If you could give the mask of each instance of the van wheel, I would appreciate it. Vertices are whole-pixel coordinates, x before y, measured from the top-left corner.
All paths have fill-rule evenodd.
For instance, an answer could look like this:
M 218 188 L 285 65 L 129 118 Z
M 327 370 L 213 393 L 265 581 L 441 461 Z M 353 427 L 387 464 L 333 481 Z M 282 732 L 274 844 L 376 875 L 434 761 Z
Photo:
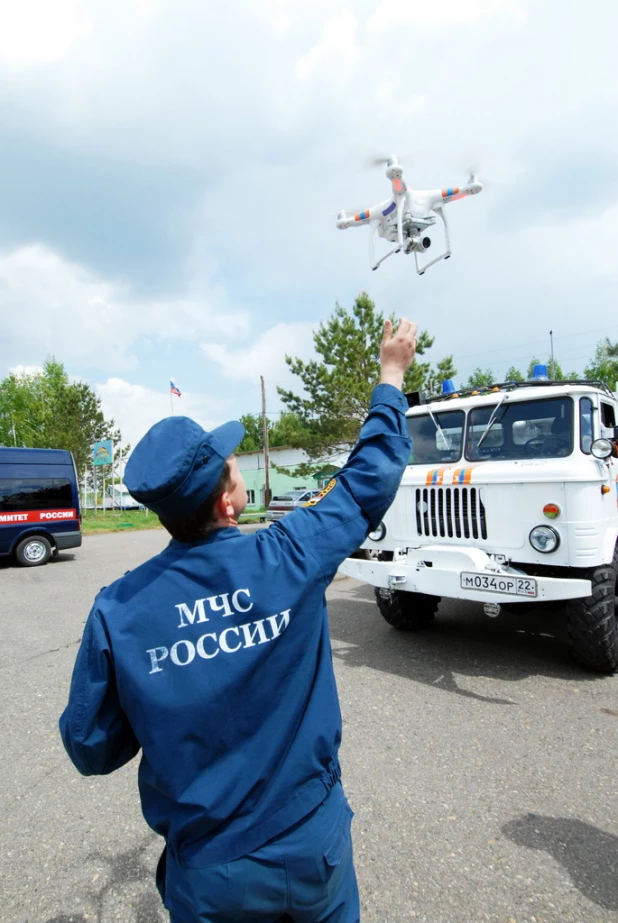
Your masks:
M 585 598 L 571 600 L 566 606 L 567 624 L 572 651 L 577 659 L 586 666 L 600 673 L 612 674 L 618 670 L 618 617 L 617 606 L 618 584 L 618 547 L 610 564 L 601 566 L 588 573 L 592 584 L 592 595 Z
M 404 631 L 417 631 L 426 628 L 433 620 L 441 598 L 437 596 L 393 590 L 382 588 L 375 588 L 376 602 L 381 615 L 394 628 Z
M 46 564 L 52 553 L 52 545 L 45 536 L 36 535 L 27 538 L 20 542 L 16 549 L 16 558 L 19 564 L 30 567 Z

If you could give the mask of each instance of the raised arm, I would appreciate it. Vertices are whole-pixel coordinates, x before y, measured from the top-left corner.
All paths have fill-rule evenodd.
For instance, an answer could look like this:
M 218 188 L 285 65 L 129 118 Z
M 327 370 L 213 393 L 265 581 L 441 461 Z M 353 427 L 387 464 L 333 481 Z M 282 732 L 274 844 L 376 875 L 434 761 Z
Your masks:
M 401 390 L 404 376 L 415 357 L 417 325 L 402 318 L 395 332 L 390 321 L 386 321 L 380 350 L 381 378 L 372 395 L 370 410 L 357 442 L 344 467 L 322 492 L 304 508 L 294 512 L 268 531 L 280 529 L 307 547 L 318 561 L 326 580 L 330 581 L 343 560 L 357 549 L 371 529 L 376 527 L 393 501 L 410 453 L 411 443 L 407 433 L 405 414 L 407 403 Z
M 390 320 L 385 321 L 380 353 L 381 371 L 381 383 L 390 384 L 401 390 L 405 374 L 413 362 L 416 349 L 416 336 L 419 326 L 401 317 L 396 333 L 393 332 L 393 326 Z

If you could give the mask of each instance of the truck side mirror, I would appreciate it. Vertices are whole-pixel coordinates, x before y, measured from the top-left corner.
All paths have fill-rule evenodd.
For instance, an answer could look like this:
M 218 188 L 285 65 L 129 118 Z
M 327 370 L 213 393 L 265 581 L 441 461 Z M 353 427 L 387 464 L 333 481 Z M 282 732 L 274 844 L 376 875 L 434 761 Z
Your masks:
M 614 455 L 615 451 L 615 444 L 612 440 L 605 438 L 599 438 L 594 441 L 591 446 L 591 452 L 594 457 L 600 460 L 605 460 Z

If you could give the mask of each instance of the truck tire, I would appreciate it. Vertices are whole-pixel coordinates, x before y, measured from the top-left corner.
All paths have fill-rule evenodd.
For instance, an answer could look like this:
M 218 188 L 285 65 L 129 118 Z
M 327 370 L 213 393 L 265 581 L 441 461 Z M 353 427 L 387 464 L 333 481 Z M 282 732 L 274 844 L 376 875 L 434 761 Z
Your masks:
M 376 602 L 381 615 L 393 627 L 402 631 L 417 631 L 426 628 L 433 620 L 441 598 L 437 596 L 379 588 L 375 588 Z
M 50 557 L 52 552 L 52 545 L 46 537 L 39 535 L 33 535 L 26 538 L 19 543 L 15 551 L 16 559 L 20 565 L 31 567 L 46 564 Z
M 588 575 L 592 583 L 592 596 L 572 600 L 566 605 L 567 623 L 572 651 L 577 659 L 586 666 L 600 673 L 612 674 L 618 670 L 618 624 L 616 607 L 618 590 L 618 548 L 615 548 L 612 563 L 595 568 Z

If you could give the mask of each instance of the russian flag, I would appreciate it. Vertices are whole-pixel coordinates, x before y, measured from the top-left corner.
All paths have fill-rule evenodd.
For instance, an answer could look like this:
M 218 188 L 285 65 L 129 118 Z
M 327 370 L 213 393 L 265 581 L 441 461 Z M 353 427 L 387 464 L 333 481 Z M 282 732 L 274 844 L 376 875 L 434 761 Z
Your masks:
M 172 379 L 170 379 L 170 389 L 171 393 L 179 397 L 181 396 L 181 392 Z

